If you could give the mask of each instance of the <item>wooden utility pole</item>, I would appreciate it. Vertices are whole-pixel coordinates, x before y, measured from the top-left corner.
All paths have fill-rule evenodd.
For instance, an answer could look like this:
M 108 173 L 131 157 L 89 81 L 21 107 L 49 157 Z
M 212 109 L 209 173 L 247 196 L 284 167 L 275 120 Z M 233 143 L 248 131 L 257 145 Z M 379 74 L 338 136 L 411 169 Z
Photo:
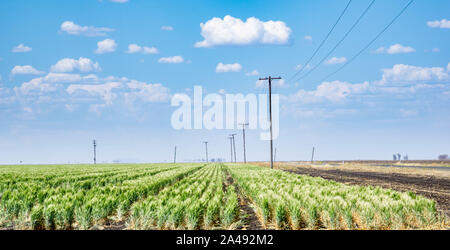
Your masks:
M 208 163 L 209 162 L 208 159 L 208 142 L 207 141 L 203 142 L 205 143 L 206 149 L 206 162 Z
M 232 134 L 230 135 L 232 139 L 234 158 L 234 161 L 236 164 L 237 160 L 236 153 L 235 140 L 235 136 L 238 134 Z
M 174 155 L 174 163 L 176 163 L 177 150 L 177 146 L 175 146 Z
M 94 166 L 96 163 L 96 149 L 97 143 L 96 145 L 96 141 L 94 138 L 93 142 L 94 152 Z
M 230 139 L 230 145 L 231 159 L 230 161 L 232 164 L 233 160 L 233 137 L 229 136 L 228 138 Z
M 245 127 L 249 125 L 249 123 L 241 123 L 243 124 L 239 124 L 243 126 L 243 146 L 244 164 L 246 164 L 247 163 L 246 158 L 246 142 L 245 131 Z
M 261 81 L 265 81 L 268 80 L 269 84 L 269 104 L 270 122 L 270 152 L 271 169 L 273 169 L 273 135 L 272 116 L 272 97 L 271 99 L 272 91 L 272 80 L 281 80 L 282 78 L 280 77 L 274 78 L 270 76 L 266 78 L 262 78 L 258 79 Z

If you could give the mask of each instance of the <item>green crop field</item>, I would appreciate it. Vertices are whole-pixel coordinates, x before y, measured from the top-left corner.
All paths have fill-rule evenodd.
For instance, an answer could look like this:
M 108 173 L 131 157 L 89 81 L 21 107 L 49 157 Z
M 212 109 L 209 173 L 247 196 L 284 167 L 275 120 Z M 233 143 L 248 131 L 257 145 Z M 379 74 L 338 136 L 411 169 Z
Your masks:
M 448 226 L 444 216 L 437 211 L 435 202 L 412 193 L 403 193 L 377 187 L 350 186 L 318 178 L 303 176 L 257 166 L 222 164 L 159 164 L 137 165 L 120 165 L 0 166 L 0 228 L 13 229 L 194 229 L 237 229 L 245 227 L 251 212 L 263 228 L 278 229 L 439 229 Z M 251 207 L 251 211 L 242 209 L 244 205 Z

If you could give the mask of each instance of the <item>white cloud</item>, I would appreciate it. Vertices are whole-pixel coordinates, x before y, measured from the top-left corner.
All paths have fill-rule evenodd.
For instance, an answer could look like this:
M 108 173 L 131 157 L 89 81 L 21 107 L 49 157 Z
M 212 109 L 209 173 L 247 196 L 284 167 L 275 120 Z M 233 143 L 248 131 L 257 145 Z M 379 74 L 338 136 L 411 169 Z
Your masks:
M 98 62 L 94 63 L 91 59 L 80 57 L 78 60 L 69 58 L 65 58 L 57 62 L 55 65 L 51 66 L 51 72 L 65 73 L 69 73 L 74 71 L 77 70 L 84 73 L 91 72 L 97 72 L 101 71 L 101 69 Z
M 407 53 L 411 53 L 417 51 L 413 48 L 408 46 L 404 46 L 400 44 L 396 44 L 389 47 L 390 48 L 381 47 L 376 50 L 375 53 L 382 54 L 396 54 Z
M 258 76 L 260 73 L 256 70 L 252 70 L 254 71 L 248 72 L 247 71 L 246 76 Z
M 132 91 L 125 93 L 125 99 L 128 103 L 132 103 L 138 99 L 143 101 L 152 103 L 157 102 L 164 102 L 170 100 L 170 91 L 161 84 L 154 84 L 142 82 L 134 81 L 134 80 L 127 83 L 128 88 Z
M 61 31 L 71 35 L 80 35 L 92 37 L 101 36 L 106 36 L 109 32 L 113 32 L 115 30 L 114 29 L 103 27 L 83 26 L 78 25 L 76 24 L 72 21 L 66 21 L 61 24 Z
M 143 47 L 136 44 L 131 44 L 128 46 L 128 50 L 125 52 L 131 54 L 137 53 L 150 54 L 156 54 L 158 53 L 158 49 L 153 47 L 147 47 L 145 46 Z
M 313 40 L 313 37 L 308 35 L 306 36 L 304 36 L 304 40 L 311 41 Z
M 107 105 L 111 105 L 116 96 L 118 96 L 111 91 L 116 88 L 120 88 L 123 84 L 119 82 L 109 82 L 107 83 L 95 85 L 83 85 L 75 84 L 71 85 L 65 90 L 71 95 L 79 91 L 88 93 L 90 95 L 96 95 L 101 96 Z
M 251 45 L 255 44 L 274 45 L 283 45 L 288 43 L 291 35 L 292 31 L 284 22 L 278 21 L 270 21 L 264 22 L 254 17 L 248 18 L 245 22 L 240 19 L 228 15 L 223 18 L 225 19 L 217 18 L 213 18 L 205 23 L 201 23 L 201 34 L 205 40 L 195 44 L 195 47 L 208 47 L 232 45 Z
M 106 39 L 97 43 L 98 49 L 94 52 L 98 54 L 110 53 L 115 51 L 117 47 L 117 45 L 115 41 L 111 39 Z
M 32 51 L 32 48 L 24 45 L 25 44 L 19 44 L 19 45 L 13 48 L 12 51 L 12 52 L 17 53 L 24 53 Z
M 159 59 L 158 62 L 161 63 L 177 64 L 182 63 L 184 62 L 184 58 L 180 56 L 175 56 L 171 57 L 164 57 Z
M 345 100 L 349 95 L 354 94 L 362 93 L 367 91 L 371 88 L 369 82 L 365 82 L 360 84 L 352 84 L 347 82 L 337 81 L 331 82 L 324 82 L 315 89 L 317 90 L 309 91 L 301 90 L 289 98 L 291 101 L 296 102 L 310 103 L 319 102 L 323 100 L 327 100 L 333 102 L 339 102 Z
M 242 65 L 238 63 L 231 64 L 227 64 L 219 63 L 216 68 L 216 72 L 219 73 L 236 72 L 240 72 L 242 69 Z
M 381 84 L 385 84 L 387 82 L 396 82 L 401 83 L 405 82 L 428 81 L 437 81 L 450 80 L 449 74 L 449 70 L 442 67 L 432 67 L 428 68 L 401 64 L 396 64 L 398 65 L 394 65 L 392 69 L 383 69 L 383 74 Z
M 432 28 L 450 28 L 450 20 L 444 19 L 440 20 L 442 21 L 431 21 L 427 22 L 427 25 Z
M 348 62 L 346 61 L 348 60 L 344 57 L 334 57 L 325 62 L 325 64 L 331 65 L 336 64 L 340 64 Z
M 29 65 L 24 65 L 26 66 L 16 66 L 12 69 L 11 74 L 14 75 L 38 75 L 45 74 L 45 72 L 37 70 L 33 67 Z
M 171 26 L 163 26 L 162 25 L 161 30 L 172 31 L 175 29 Z

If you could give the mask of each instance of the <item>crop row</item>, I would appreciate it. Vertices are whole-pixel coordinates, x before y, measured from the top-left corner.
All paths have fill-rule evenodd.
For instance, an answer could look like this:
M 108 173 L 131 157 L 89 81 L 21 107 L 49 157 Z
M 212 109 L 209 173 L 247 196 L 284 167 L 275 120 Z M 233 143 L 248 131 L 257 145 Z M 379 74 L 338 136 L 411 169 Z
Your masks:
M 222 228 L 228 228 L 238 219 L 239 206 L 237 197 L 234 186 L 224 187 L 224 165 L 209 165 L 196 173 L 161 191 L 158 195 L 149 197 L 144 201 L 134 204 L 131 210 L 130 223 L 135 229 L 197 229 L 201 228 L 206 229 L 217 227 Z
M 59 183 L 60 185 L 54 186 L 55 179 L 48 180 L 49 183 L 33 182 L 11 182 L 1 195 L 0 208 L 4 220 L 11 221 L 15 219 L 23 224 L 25 228 L 30 227 L 36 229 L 48 229 L 91 228 L 96 222 L 107 220 L 108 216 L 115 214 L 119 217 L 127 212 L 132 203 L 138 200 L 157 193 L 160 189 L 181 179 L 200 169 L 199 165 L 178 167 L 172 165 L 156 166 L 144 169 L 136 168 L 128 173 L 120 171 L 114 175 L 99 175 L 89 179 L 89 174 L 85 176 L 79 176 L 74 179 L 69 178 L 65 181 Z
M 304 228 L 315 229 L 325 228 L 332 229 L 396 229 L 429 228 L 438 227 L 442 219 L 436 210 L 435 202 L 412 193 L 403 193 L 377 187 L 351 186 L 317 178 L 292 174 L 281 171 L 245 165 L 247 166 L 229 166 L 228 168 L 233 178 L 245 195 L 249 197 L 256 207 L 257 213 L 265 225 L 285 229 L 300 229 Z

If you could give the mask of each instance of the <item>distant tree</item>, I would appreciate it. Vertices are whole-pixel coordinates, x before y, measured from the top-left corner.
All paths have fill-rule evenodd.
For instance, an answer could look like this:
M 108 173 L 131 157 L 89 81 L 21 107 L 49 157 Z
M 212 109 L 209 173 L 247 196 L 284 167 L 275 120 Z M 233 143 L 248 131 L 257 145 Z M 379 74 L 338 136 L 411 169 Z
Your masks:
M 408 155 L 406 155 L 402 158 L 406 161 L 410 160 L 408 159 Z
M 393 156 L 393 160 L 396 161 L 397 161 L 397 157 L 395 153 Z
M 439 155 L 438 159 L 441 160 L 448 160 L 449 158 L 450 157 L 446 154 L 442 154 L 444 155 Z

